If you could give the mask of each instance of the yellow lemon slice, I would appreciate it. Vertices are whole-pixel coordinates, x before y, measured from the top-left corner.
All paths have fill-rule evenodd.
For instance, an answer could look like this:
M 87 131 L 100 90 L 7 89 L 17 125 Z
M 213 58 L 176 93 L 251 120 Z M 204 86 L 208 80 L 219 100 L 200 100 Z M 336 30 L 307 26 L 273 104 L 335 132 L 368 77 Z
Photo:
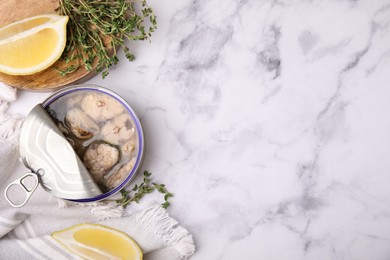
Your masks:
M 103 225 L 95 224 L 79 224 L 66 229 L 52 233 L 52 238 L 56 240 L 71 251 L 73 253 L 85 259 L 105 259 L 142 260 L 143 254 L 140 248 L 134 240 L 125 233 L 121 231 Z
M 41 15 L 28 18 L 15 22 L 0 28 L 0 72 L 12 75 L 29 75 L 44 70 L 53 64 L 61 55 L 64 50 L 66 42 L 66 25 L 69 17 L 52 14 L 47 15 Z

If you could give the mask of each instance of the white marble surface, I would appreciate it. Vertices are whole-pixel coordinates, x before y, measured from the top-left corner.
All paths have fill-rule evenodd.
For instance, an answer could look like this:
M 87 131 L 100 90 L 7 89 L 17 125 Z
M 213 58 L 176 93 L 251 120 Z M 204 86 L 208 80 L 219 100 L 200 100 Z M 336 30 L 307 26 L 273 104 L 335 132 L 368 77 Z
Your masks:
M 104 81 L 98 76 L 88 82 L 112 88 L 128 100 L 140 117 L 144 126 L 147 140 L 147 153 L 143 168 L 153 172 L 155 179 L 166 184 L 175 195 L 170 213 L 195 236 L 197 250 L 192 259 L 390 259 L 390 0 L 269 1 L 251 0 L 216 0 L 200 1 L 180 0 L 162 1 L 149 1 L 157 13 L 159 27 L 150 44 L 145 42 L 132 44 L 137 60 L 131 64 L 123 59 Z M 33 93 L 20 91 L 18 101 L 11 106 L 11 111 L 26 114 L 33 106 L 51 93 Z

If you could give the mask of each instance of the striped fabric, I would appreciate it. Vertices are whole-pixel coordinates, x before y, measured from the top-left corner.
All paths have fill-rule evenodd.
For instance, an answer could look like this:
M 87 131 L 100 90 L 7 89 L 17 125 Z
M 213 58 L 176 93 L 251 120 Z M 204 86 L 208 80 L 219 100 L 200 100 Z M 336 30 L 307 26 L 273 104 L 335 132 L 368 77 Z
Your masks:
M 126 212 L 129 216 L 124 217 L 122 208 L 117 206 L 115 202 L 95 203 L 83 207 L 67 203 L 52 196 L 39 186 L 27 204 L 21 208 L 12 208 L 4 198 L 0 198 L 0 259 L 53 259 L 57 260 L 68 259 L 79 259 L 49 236 L 52 232 L 64 229 L 76 224 L 85 223 L 97 223 L 109 226 L 123 231 L 135 239 L 141 247 L 144 253 L 144 259 L 149 260 L 174 259 L 185 259 L 192 255 L 195 249 L 194 241 L 188 231 L 178 225 L 177 221 L 168 216 L 167 212 L 158 205 L 154 205 L 137 213 L 131 214 Z M 18 148 L 18 135 L 22 122 L 21 118 L 7 114 L 8 103 L 16 98 L 16 91 L 11 88 L 5 88 L 0 85 L 0 191 L 2 196 L 7 185 L 24 174 L 27 170 L 18 160 L 19 155 Z
M 27 219 L 11 232 L 8 234 L 9 239 L 8 243 L 15 243 L 24 251 L 26 259 L 32 257 L 35 259 L 56 259 L 60 260 L 73 259 L 78 259 L 73 256 L 69 253 L 59 244 L 55 241 L 49 236 L 36 237 L 35 232 L 29 220 Z M 18 237 L 33 237 L 28 239 L 18 239 Z
M 191 234 L 185 229 L 179 225 L 177 221 L 168 216 L 167 212 L 159 205 L 154 205 L 139 212 L 129 216 L 96 221 L 83 221 L 81 222 L 97 223 L 118 229 L 128 234 L 137 241 L 144 253 L 144 260 L 155 260 L 168 259 L 172 260 L 181 259 L 187 259 L 194 253 L 195 247 Z M 31 215 L 21 223 L 2 217 L 0 219 L 1 226 L 7 226 L 8 231 L 0 240 L 0 259 L 54 259 L 58 260 L 73 259 L 81 259 L 73 254 L 60 244 L 51 238 L 50 234 L 55 231 L 64 229 L 80 222 L 79 218 L 68 218 L 62 219 L 58 216 L 48 216 L 46 219 L 44 215 L 35 216 Z M 67 208 L 63 210 L 74 210 L 71 208 Z

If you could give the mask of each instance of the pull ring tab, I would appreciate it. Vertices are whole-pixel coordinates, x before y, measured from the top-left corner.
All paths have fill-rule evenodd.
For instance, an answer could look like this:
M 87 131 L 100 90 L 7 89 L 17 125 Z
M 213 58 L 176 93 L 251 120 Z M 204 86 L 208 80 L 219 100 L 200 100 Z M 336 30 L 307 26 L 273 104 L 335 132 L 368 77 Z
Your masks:
M 32 172 L 29 172 L 14 181 L 7 186 L 4 192 L 5 197 L 8 202 L 11 206 L 19 208 L 20 207 L 24 206 L 28 201 L 38 186 L 39 182 L 39 178 L 37 174 Z M 9 191 L 11 187 L 12 187 L 15 186 L 21 188 L 24 193 L 25 197 L 25 199 L 19 204 L 13 202 L 10 197 Z M 32 177 L 34 182 L 31 188 L 27 187 L 23 182 L 26 178 L 30 178 L 28 177 Z

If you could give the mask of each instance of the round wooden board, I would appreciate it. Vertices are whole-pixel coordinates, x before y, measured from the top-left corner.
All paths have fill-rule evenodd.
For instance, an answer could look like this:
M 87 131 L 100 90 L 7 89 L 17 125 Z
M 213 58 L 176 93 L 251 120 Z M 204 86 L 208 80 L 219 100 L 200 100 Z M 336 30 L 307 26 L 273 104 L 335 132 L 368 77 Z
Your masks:
M 8 85 L 21 89 L 35 91 L 47 91 L 56 89 L 75 83 L 80 83 L 96 75 L 95 70 L 88 71 L 82 66 L 76 71 L 66 76 L 61 76 L 55 68 L 63 68 L 68 66 L 60 59 L 49 68 L 41 72 L 32 75 L 20 76 L 16 76 L 0 73 L 0 81 Z M 24 18 L 37 15 L 44 14 L 56 13 L 55 9 L 59 6 L 59 0 L 0 0 L 0 8 L 1 12 L 0 19 L 0 27 Z

